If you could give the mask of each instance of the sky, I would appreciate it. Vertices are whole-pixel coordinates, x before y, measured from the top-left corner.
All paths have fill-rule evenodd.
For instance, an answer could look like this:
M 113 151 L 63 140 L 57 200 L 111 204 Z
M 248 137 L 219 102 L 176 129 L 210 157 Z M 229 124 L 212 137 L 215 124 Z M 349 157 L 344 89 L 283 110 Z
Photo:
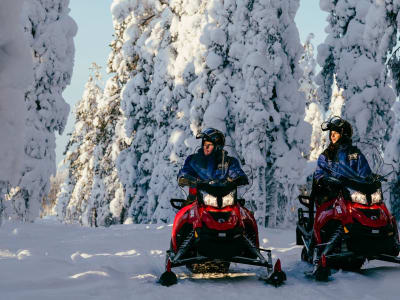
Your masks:
M 75 61 L 73 74 L 71 83 L 66 89 L 63 94 L 66 101 L 71 107 L 67 125 L 62 135 L 57 137 L 56 159 L 58 164 L 63 158 L 62 154 L 68 141 L 68 133 L 72 132 L 74 123 L 74 106 L 81 98 L 90 73 L 89 68 L 94 61 L 101 67 L 105 82 L 108 77 L 106 73 L 106 64 L 110 51 L 109 44 L 113 39 L 113 29 L 110 8 L 112 0 L 70 0 L 71 17 L 74 19 L 78 26 L 78 32 L 74 40 L 75 44 Z M 312 43 L 316 46 L 324 41 L 326 35 L 324 29 L 327 25 L 326 18 L 328 14 L 320 10 L 319 5 L 319 0 L 300 0 L 300 7 L 295 19 L 299 30 L 301 41 L 304 42 L 309 34 L 313 33 L 315 37 Z
M 56 138 L 57 147 L 56 148 L 56 158 L 57 164 L 62 160 L 64 151 L 68 141 L 68 133 L 72 132 L 74 123 L 74 106 L 81 98 L 83 94 L 85 85 L 89 77 L 91 64 L 95 62 L 102 67 L 102 73 L 105 79 L 107 78 L 106 69 L 106 65 L 110 49 L 109 45 L 113 38 L 114 33 L 110 8 L 112 0 L 70 0 L 70 16 L 74 19 L 78 26 L 78 32 L 74 39 L 75 47 L 75 60 L 71 84 L 65 90 L 63 94 L 65 100 L 70 106 L 70 112 L 67 125 L 62 135 Z

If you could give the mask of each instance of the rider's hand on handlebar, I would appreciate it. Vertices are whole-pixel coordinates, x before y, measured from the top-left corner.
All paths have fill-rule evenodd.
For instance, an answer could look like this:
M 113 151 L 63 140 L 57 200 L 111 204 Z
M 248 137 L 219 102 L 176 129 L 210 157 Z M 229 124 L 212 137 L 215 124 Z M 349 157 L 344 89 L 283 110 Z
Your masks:
M 233 188 L 234 184 L 233 182 L 226 179 L 218 179 L 214 180 L 209 180 L 211 181 L 203 180 L 198 180 L 197 182 L 197 186 L 200 188 L 210 187 L 213 188 Z
M 197 179 L 197 180 L 196 184 L 198 188 L 204 188 L 210 185 L 210 181 L 209 180 L 205 180 Z
M 342 185 L 342 181 L 334 177 L 328 176 L 320 179 L 320 183 L 323 185 L 332 187 L 338 187 Z

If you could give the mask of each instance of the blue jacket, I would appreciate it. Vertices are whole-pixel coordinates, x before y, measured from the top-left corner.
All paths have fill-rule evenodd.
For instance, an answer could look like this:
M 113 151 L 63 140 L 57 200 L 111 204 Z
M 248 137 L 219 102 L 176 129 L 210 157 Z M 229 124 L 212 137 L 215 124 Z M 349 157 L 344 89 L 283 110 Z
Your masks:
M 214 152 L 207 156 L 205 156 L 202 148 L 196 153 L 188 156 L 183 166 L 178 174 L 178 179 L 182 177 L 187 178 L 193 178 L 202 180 L 206 181 L 217 180 L 223 180 L 228 178 L 235 180 L 239 178 L 244 179 L 248 182 L 247 176 L 241 168 L 239 163 L 237 159 L 233 157 L 228 156 L 226 151 L 223 151 L 223 155 L 219 154 L 219 155 Z
M 324 151 L 319 157 L 317 163 L 317 168 L 314 174 L 314 179 L 318 182 L 322 178 L 326 176 L 330 176 L 334 177 L 338 179 L 344 178 L 359 179 L 364 179 L 372 174 L 370 167 L 365 157 L 358 148 L 349 144 L 344 144 L 339 146 L 336 153 L 334 158 L 328 159 L 327 150 Z

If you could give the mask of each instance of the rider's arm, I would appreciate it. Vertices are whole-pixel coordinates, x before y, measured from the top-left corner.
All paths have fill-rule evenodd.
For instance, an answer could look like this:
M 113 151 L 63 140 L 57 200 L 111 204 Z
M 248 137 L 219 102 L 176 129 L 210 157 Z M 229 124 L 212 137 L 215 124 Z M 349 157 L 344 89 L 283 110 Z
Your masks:
M 322 154 L 318 156 L 317 167 L 314 173 L 313 177 L 317 184 L 318 183 L 319 183 L 323 177 L 329 175 L 326 171 L 327 160 L 325 156 L 325 155 Z
M 241 168 L 239 163 L 237 159 L 231 157 L 229 166 L 228 173 L 227 181 L 232 184 L 236 186 L 247 185 L 249 182 L 247 175 L 245 173 Z
M 368 162 L 365 157 L 362 153 L 359 153 L 358 160 L 357 168 L 357 172 L 359 176 L 365 178 L 371 175 L 372 173 L 372 172 L 368 163 Z
M 185 186 L 195 186 L 198 180 L 197 174 L 196 173 L 192 167 L 190 163 L 193 157 L 193 155 L 191 155 L 187 157 L 183 166 L 180 170 L 177 177 L 178 181 L 178 185 L 182 187 Z

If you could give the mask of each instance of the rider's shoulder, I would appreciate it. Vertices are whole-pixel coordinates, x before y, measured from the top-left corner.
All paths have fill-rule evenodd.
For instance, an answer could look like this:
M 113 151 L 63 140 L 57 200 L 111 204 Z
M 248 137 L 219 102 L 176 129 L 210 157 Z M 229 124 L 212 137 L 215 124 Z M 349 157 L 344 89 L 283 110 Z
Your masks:
M 361 151 L 357 146 L 353 145 L 352 144 L 349 148 L 350 151 L 355 153 L 359 153 L 360 155 Z
M 348 149 L 348 153 L 352 154 L 356 154 L 358 155 L 362 153 L 360 149 L 356 146 L 354 145 L 350 145 Z
M 239 160 L 236 158 L 227 154 L 226 155 L 225 157 L 226 161 L 227 161 L 231 164 L 239 164 Z
M 323 160 L 327 160 L 328 158 L 328 149 L 326 149 L 318 156 L 318 160 L 320 161 Z
M 185 162 L 187 163 L 191 161 L 196 157 L 197 153 L 193 153 L 195 154 L 191 154 L 186 158 Z

